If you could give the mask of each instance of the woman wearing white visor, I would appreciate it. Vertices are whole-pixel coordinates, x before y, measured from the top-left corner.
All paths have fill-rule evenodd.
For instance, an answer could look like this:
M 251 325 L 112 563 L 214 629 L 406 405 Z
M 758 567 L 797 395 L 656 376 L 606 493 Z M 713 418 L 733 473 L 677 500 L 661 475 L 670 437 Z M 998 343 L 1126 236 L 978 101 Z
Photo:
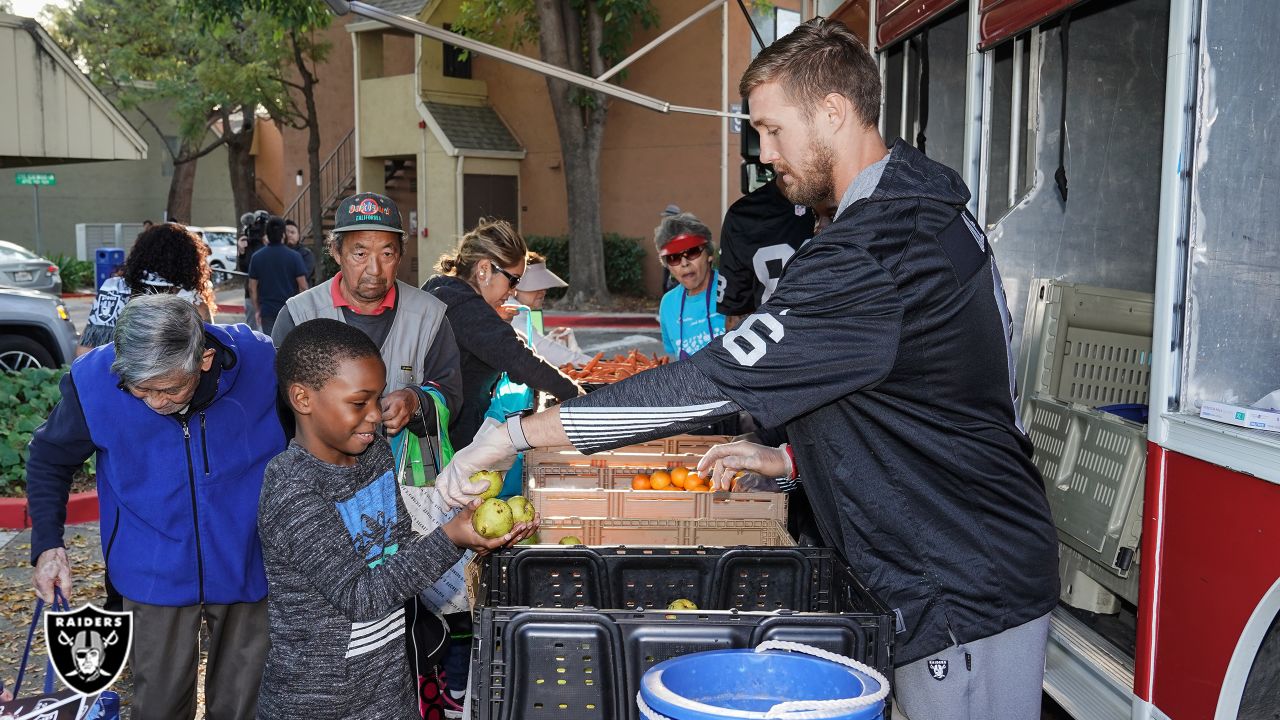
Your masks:
M 580 352 L 571 328 L 554 328 L 544 335 L 542 310 L 548 289 L 567 287 L 567 283 L 547 268 L 545 257 L 538 253 L 530 251 L 527 256 L 527 267 L 516 288 L 514 304 L 503 305 L 503 314 L 508 317 L 517 334 L 532 346 L 532 350 L 550 363 L 559 367 L 568 364 L 580 367 L 589 362 L 593 356 Z M 526 335 L 532 330 L 532 342 Z M 521 312 L 522 308 L 528 308 L 528 313 Z

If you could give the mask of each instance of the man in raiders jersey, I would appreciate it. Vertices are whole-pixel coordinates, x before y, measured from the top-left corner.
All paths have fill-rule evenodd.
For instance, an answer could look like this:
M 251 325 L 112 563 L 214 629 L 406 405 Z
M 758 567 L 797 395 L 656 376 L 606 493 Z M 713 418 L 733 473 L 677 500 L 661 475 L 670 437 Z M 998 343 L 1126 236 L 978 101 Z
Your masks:
M 1050 612 L 1058 599 L 1057 540 L 1044 490 L 1016 411 L 1014 365 L 1009 345 L 1010 319 L 992 249 L 966 208 L 971 194 L 958 174 L 899 140 L 888 153 L 877 128 L 881 90 L 878 68 L 867 50 L 843 24 L 817 19 L 804 24 L 757 55 L 739 85 L 761 137 L 761 160 L 777 168 L 787 199 L 813 208 L 838 197 L 836 220 L 792 256 L 772 296 L 741 324 L 685 361 L 671 363 L 488 432 L 457 454 L 438 482 L 450 503 L 462 504 L 469 473 L 509 462 L 518 450 L 569 443 L 589 453 L 679 433 L 744 409 L 763 427 L 783 428 L 790 443 L 774 448 L 745 442 L 716 446 L 704 456 L 699 469 L 722 489 L 739 468 L 805 483 L 822 537 L 897 614 L 894 685 L 897 715 L 920 720 L 975 718 L 1038 720 Z
M 719 312 L 726 317 L 726 325 L 731 330 L 768 299 L 776 287 L 785 263 L 814 234 L 815 222 L 814 212 L 805 206 L 793 203 L 783 195 L 779 177 L 737 200 L 726 213 L 721 232 L 720 275 L 723 290 L 718 305 Z

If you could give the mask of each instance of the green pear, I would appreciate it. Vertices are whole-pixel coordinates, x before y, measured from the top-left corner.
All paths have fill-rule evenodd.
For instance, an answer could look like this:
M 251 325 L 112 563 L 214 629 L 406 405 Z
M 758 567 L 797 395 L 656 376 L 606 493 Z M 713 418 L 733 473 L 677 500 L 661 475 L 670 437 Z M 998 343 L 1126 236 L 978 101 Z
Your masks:
M 500 492 L 503 484 L 503 476 L 499 472 L 491 470 L 483 470 L 472 474 L 469 478 L 469 482 L 473 483 L 480 482 L 487 482 L 489 486 L 487 490 L 476 497 L 486 500 L 492 498 L 496 498 Z
M 562 545 L 578 545 L 583 544 L 581 539 L 578 537 L 573 535 L 569 535 L 560 539 L 559 544 Z
M 523 522 L 532 522 L 535 514 L 534 508 L 531 502 L 523 496 L 518 495 L 505 500 L 511 509 L 514 521 L 518 523 Z
M 514 524 L 510 507 L 504 501 L 494 498 L 486 499 L 475 511 L 472 522 L 474 528 L 481 536 L 492 539 L 501 537 L 510 532 Z
M 691 600 L 684 598 L 679 598 L 669 603 L 667 610 L 697 610 L 698 606 Z

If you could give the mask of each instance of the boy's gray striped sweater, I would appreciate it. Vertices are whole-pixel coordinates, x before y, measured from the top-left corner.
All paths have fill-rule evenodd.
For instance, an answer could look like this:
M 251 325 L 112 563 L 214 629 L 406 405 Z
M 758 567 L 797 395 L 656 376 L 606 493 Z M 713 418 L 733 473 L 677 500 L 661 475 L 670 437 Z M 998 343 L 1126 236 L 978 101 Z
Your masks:
M 393 459 L 388 445 L 380 438 L 350 468 L 324 463 L 294 443 L 267 465 L 260 501 L 258 525 L 269 586 L 268 600 L 271 644 L 260 692 L 258 717 L 263 720 L 388 720 L 417 718 L 416 679 L 410 677 L 405 638 L 405 601 L 437 579 L 463 555 L 439 529 L 427 536 L 414 534 L 393 476 Z

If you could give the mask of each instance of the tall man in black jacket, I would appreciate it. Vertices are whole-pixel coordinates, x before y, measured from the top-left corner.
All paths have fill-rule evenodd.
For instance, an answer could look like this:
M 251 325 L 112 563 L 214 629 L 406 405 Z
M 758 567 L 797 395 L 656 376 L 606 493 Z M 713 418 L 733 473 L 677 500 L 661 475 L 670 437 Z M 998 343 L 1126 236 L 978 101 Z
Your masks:
M 699 466 L 721 488 L 737 469 L 804 478 L 822 535 L 899 615 L 894 686 L 899 709 L 915 720 L 1039 718 L 1048 615 L 1058 599 L 1057 542 L 1045 495 L 1013 402 L 1014 366 L 1008 342 L 1010 319 L 990 246 L 965 207 L 971 195 L 957 174 L 899 141 L 887 155 L 877 128 L 880 88 L 877 66 L 865 48 L 842 24 L 815 19 L 769 47 L 752 62 L 739 85 L 761 136 L 761 160 L 776 167 L 789 200 L 812 208 L 838 197 L 837 220 L 793 255 L 773 295 L 737 328 L 684 362 L 673 363 L 486 433 L 453 458 L 445 477 L 491 466 L 521 449 L 569 442 L 589 453 L 677 433 L 745 409 L 764 427 L 785 427 L 790 444 L 777 449 L 740 442 L 712 449 Z

